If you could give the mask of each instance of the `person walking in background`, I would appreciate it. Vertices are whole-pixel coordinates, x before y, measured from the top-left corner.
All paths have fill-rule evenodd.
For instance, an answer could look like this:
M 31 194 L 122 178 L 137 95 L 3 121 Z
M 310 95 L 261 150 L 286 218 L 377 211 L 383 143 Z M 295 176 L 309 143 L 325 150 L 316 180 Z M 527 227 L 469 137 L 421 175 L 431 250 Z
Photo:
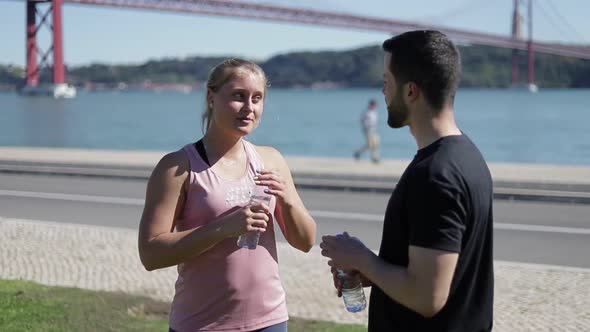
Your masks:
M 377 102 L 375 99 L 371 99 L 366 110 L 362 113 L 361 118 L 361 125 L 365 139 L 365 143 L 359 150 L 355 151 L 354 156 L 355 159 L 360 159 L 362 155 L 365 151 L 370 150 L 371 152 L 371 158 L 374 163 L 379 163 L 379 151 L 380 139 L 378 133 L 377 125 L 378 121 L 377 106 Z
M 308 252 L 315 243 L 316 225 L 296 191 L 288 165 L 282 155 L 272 147 L 254 145 L 243 138 L 256 130 L 262 116 L 267 87 L 267 79 L 261 68 L 255 63 L 239 59 L 227 59 L 212 69 L 207 82 L 206 111 L 203 116 L 204 135 L 201 139 L 163 157 L 153 171 L 148 183 L 145 204 L 139 228 L 139 253 L 143 265 L 148 271 L 178 265 L 178 275 L 170 317 L 170 331 L 227 331 L 231 330 L 276 332 L 287 331 L 288 316 L 284 292 L 279 275 L 276 241 L 274 233 L 274 220 L 276 220 L 287 242 L 301 251 Z M 260 232 L 258 244 L 253 250 L 237 247 L 237 237 L 249 232 Z M 270 195 L 269 204 L 250 203 L 250 197 L 254 195 Z
M 369 308 L 369 331 L 455 331 L 476 332 L 492 330 L 494 281 L 493 266 L 493 203 L 492 180 L 488 167 L 479 150 L 457 126 L 454 115 L 454 101 L 460 75 L 460 56 L 458 50 L 445 35 L 437 31 L 411 31 L 384 41 L 384 92 L 388 114 L 388 125 L 393 128 L 408 126 L 417 143 L 418 151 L 395 187 L 386 209 L 380 250 L 377 256 L 360 241 L 346 233 L 342 236 L 324 236 L 321 243 L 322 255 L 329 257 L 336 288 L 341 290 L 341 284 L 335 276 L 336 268 L 358 272 L 365 286 L 372 286 Z

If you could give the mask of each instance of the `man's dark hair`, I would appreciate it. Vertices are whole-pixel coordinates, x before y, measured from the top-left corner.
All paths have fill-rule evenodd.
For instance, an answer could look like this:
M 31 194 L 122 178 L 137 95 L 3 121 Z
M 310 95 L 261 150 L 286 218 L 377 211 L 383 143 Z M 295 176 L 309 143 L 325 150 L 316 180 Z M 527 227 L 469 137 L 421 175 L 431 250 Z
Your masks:
M 461 63 L 459 51 L 446 35 L 438 31 L 426 30 L 420 30 L 403 33 L 387 40 L 383 43 L 383 50 L 392 54 L 389 69 L 394 76 L 398 85 L 413 81 L 423 92 L 427 100 L 433 108 L 440 110 L 448 102 L 453 103 L 460 77 L 461 69 Z

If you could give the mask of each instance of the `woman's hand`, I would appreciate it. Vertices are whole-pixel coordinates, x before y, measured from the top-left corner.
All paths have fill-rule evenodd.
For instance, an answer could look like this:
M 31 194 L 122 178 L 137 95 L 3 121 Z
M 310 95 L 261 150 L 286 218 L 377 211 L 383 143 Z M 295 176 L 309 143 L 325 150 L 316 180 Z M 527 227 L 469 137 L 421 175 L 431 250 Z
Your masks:
M 243 207 L 238 207 L 232 212 L 225 216 L 221 221 L 223 224 L 223 230 L 227 237 L 237 237 L 247 232 L 254 231 L 265 232 L 269 221 L 270 209 L 266 204 L 260 203 L 253 203 Z
M 275 170 L 270 170 L 264 169 L 258 171 L 258 175 L 254 176 L 254 181 L 256 185 L 268 187 L 263 191 L 266 193 L 275 196 L 277 199 L 277 203 L 283 205 L 287 202 L 290 202 L 290 199 L 287 188 L 287 182 L 279 172 Z

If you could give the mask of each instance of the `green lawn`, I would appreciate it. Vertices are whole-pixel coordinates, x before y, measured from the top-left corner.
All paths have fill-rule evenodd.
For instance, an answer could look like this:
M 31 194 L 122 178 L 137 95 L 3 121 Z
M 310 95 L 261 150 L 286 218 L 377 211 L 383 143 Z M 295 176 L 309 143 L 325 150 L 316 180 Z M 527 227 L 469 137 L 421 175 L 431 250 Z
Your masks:
M 119 293 L 97 292 L 73 288 L 53 287 L 44 286 L 30 282 L 7 280 L 0 280 L 0 331 L 4 332 L 19 331 L 158 331 L 168 331 L 167 317 L 169 310 L 169 303 L 155 301 L 148 298 L 127 295 Z M 365 327 L 357 325 L 347 325 L 291 318 L 289 325 L 289 332 L 347 332 L 366 331 Z

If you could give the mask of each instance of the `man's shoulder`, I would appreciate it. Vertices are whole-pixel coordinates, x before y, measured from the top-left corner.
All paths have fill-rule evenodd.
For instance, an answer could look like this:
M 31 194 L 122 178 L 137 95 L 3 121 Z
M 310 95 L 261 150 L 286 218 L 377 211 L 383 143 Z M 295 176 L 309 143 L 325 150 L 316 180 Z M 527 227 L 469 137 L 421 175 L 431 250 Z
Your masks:
M 428 156 L 415 163 L 410 173 L 410 178 L 414 181 L 445 183 L 461 181 L 471 169 L 479 167 L 485 167 L 485 163 L 480 163 L 476 166 L 472 159 L 464 154 L 458 153 L 455 151 L 446 151 L 443 149 Z
M 485 164 L 485 161 L 480 151 L 474 143 L 465 135 L 456 135 L 454 136 L 445 137 L 435 144 L 437 145 L 424 157 L 423 164 L 428 165 L 433 168 L 444 168 L 453 165 L 459 166 L 475 162 Z

